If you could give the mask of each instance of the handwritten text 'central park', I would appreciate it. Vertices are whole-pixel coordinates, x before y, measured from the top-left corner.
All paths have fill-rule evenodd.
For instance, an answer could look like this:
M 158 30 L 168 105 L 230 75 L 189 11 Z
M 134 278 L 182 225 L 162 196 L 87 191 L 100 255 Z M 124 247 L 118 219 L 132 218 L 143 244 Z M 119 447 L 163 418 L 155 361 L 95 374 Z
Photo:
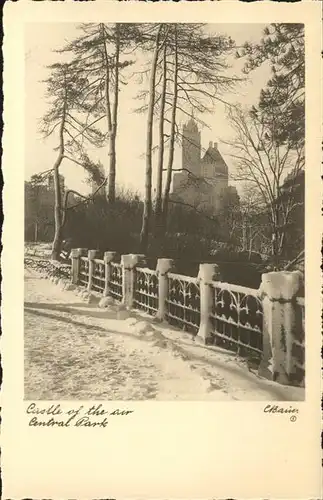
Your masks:
M 102 404 L 92 405 L 87 407 L 82 405 L 65 409 L 62 408 L 60 404 L 44 406 L 38 406 L 34 403 L 30 403 L 26 410 L 27 415 L 30 417 L 29 422 L 29 426 L 34 427 L 65 427 L 106 428 L 112 417 L 119 416 L 127 416 L 133 413 L 133 410 L 114 409 L 111 411 L 105 409 Z

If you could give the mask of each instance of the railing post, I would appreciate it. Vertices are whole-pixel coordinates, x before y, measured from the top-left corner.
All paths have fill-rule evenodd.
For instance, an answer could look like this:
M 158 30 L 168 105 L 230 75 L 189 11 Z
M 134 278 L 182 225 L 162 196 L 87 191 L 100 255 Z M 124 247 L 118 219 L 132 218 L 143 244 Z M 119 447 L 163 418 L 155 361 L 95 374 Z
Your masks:
M 122 255 L 121 260 L 123 279 L 122 291 L 123 291 L 122 303 L 128 308 L 132 308 L 134 301 L 135 282 L 136 276 L 136 265 L 145 263 L 145 256 L 141 254 L 129 254 L 127 255 Z
M 171 259 L 162 258 L 158 259 L 156 268 L 158 280 L 158 310 L 155 317 L 157 320 L 161 321 L 165 320 L 167 309 L 166 301 L 168 297 L 168 274 L 174 267 L 174 261 Z
M 89 271 L 88 283 L 87 287 L 87 291 L 90 292 L 92 288 L 93 279 L 94 267 L 95 264 L 94 261 L 97 251 L 95 250 L 89 250 L 88 253 Z
M 303 327 L 297 324 L 298 315 L 296 313 L 296 297 L 302 285 L 302 274 L 297 271 L 292 272 L 284 271 L 279 272 L 271 272 L 262 275 L 262 281 L 260 289 L 260 295 L 262 299 L 263 309 L 263 357 L 258 370 L 259 375 L 269 378 L 281 384 L 289 384 L 295 382 L 295 374 L 297 370 L 297 359 L 293 353 L 293 348 L 294 338 L 297 337 L 297 330 Z
M 78 284 L 79 279 L 80 259 L 82 253 L 82 249 L 78 248 L 79 249 L 72 249 L 71 252 L 71 282 L 76 285 Z
M 103 295 L 105 297 L 109 295 L 109 284 L 111 276 L 111 263 L 115 257 L 116 256 L 116 252 L 110 251 L 106 251 L 104 254 L 105 274 L 105 283 Z
M 220 272 L 217 264 L 210 264 L 200 264 L 198 278 L 200 289 L 200 325 L 199 330 L 195 338 L 196 343 L 209 344 L 213 338 L 211 332 L 210 314 L 212 313 L 213 297 L 213 291 L 210 283 L 213 281 L 220 281 Z

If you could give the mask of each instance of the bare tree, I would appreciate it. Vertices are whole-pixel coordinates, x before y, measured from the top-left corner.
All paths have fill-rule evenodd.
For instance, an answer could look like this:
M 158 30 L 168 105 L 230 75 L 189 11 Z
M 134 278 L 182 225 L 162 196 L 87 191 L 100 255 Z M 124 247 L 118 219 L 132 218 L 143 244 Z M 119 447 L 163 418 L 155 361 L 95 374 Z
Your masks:
M 173 56 L 174 60 L 173 79 L 173 98 L 171 108 L 170 133 L 169 153 L 167 169 L 166 181 L 163 200 L 163 227 L 166 227 L 168 212 L 169 196 L 170 192 L 173 168 L 174 156 L 175 139 L 176 123 L 176 117 L 178 97 L 178 33 L 177 24 L 174 27 L 174 39 Z
M 162 71 L 161 94 L 160 99 L 159 122 L 159 135 L 158 158 L 157 173 L 156 194 L 155 211 L 156 221 L 156 225 L 157 233 L 159 232 L 158 229 L 161 225 L 162 207 L 162 200 L 163 178 L 164 157 L 165 145 L 165 110 L 166 100 L 167 78 L 167 45 L 165 42 L 162 55 Z M 168 34 L 168 29 L 166 35 Z
M 230 54 L 234 46 L 234 42 L 227 36 L 208 35 L 203 24 L 165 24 L 163 29 L 168 31 L 161 57 L 157 57 L 154 95 L 155 99 L 154 111 L 159 123 L 158 159 L 156 201 L 156 221 L 158 221 L 161 202 L 161 187 L 164 183 L 164 188 L 162 204 L 162 230 L 158 231 L 160 235 L 165 234 L 168 215 L 172 177 L 174 170 L 174 155 L 175 145 L 183 140 L 179 129 L 179 120 L 183 117 L 191 117 L 196 111 L 196 115 L 212 112 L 216 102 L 224 102 L 221 95 L 242 79 L 225 75 L 228 65 L 226 59 L 226 55 Z M 137 96 L 143 100 L 150 97 L 150 90 L 144 90 Z M 142 82 L 147 73 L 147 67 L 139 72 Z M 147 112 L 149 105 L 143 104 L 137 111 Z M 168 148 L 167 165 L 165 152 L 166 144 Z M 199 118 L 195 118 L 200 124 L 207 125 Z M 167 174 L 163 180 L 163 172 Z
M 106 135 L 108 147 L 108 160 L 106 191 L 108 201 L 112 203 L 115 201 L 116 183 L 116 145 L 118 118 L 120 83 L 125 83 L 120 77 L 120 71 L 134 62 L 125 55 L 126 50 L 132 42 L 137 31 L 134 25 L 117 23 L 111 24 L 99 24 L 87 23 L 80 25 L 81 35 L 66 46 L 61 52 L 70 52 L 74 55 L 73 64 L 77 73 L 86 77 L 88 83 L 83 90 L 83 106 L 87 109 L 88 117 L 101 119 L 106 117 Z
M 274 133 L 268 133 L 268 114 L 265 122 L 261 113 L 254 108 L 251 112 L 238 107 L 230 108 L 227 112 L 232 126 L 236 134 L 232 141 L 227 142 L 232 148 L 232 156 L 236 164 L 236 170 L 235 179 L 253 187 L 258 197 L 258 211 L 268 215 L 271 232 L 271 253 L 276 259 L 281 254 L 284 242 L 285 231 L 294 208 L 299 204 L 291 196 L 287 203 L 282 201 L 283 187 L 287 174 L 292 171 L 296 175 L 304 167 L 304 156 L 303 147 L 295 148 L 289 143 L 283 144 L 276 140 Z
M 152 206 L 152 153 L 153 131 L 153 123 L 155 100 L 155 93 L 156 73 L 158 58 L 160 47 L 160 38 L 162 27 L 162 25 L 159 25 L 156 36 L 155 42 L 155 46 L 151 63 L 149 91 L 149 100 L 147 120 L 146 160 L 145 187 L 144 211 L 143 212 L 142 227 L 140 237 L 140 245 L 143 252 L 147 251 L 148 244 L 149 228 Z
M 49 78 L 45 81 L 47 85 L 47 96 L 50 100 L 50 106 L 48 112 L 43 116 L 41 124 L 41 131 L 46 138 L 58 131 L 58 145 L 55 149 L 57 152 L 57 158 L 52 168 L 46 171 L 47 174 L 52 172 L 54 180 L 55 198 L 54 214 L 55 218 L 55 233 L 52 250 L 52 259 L 58 260 L 61 251 L 63 224 L 63 212 L 62 197 L 59 174 L 61 165 L 65 158 L 85 168 L 83 146 L 83 142 L 87 141 L 98 145 L 102 144 L 103 138 L 101 132 L 94 127 L 94 123 L 90 124 L 83 123 L 79 117 L 82 112 L 82 105 L 80 102 L 80 90 L 86 85 L 87 81 L 83 78 L 75 74 L 70 64 L 57 64 L 48 67 L 51 71 Z
M 229 234 L 232 238 L 237 239 L 238 244 L 243 251 L 247 251 L 250 259 L 252 251 L 259 251 L 264 254 L 268 254 L 270 250 L 270 234 L 268 237 L 268 219 L 267 212 L 263 213 L 261 209 L 263 205 L 259 193 L 255 190 L 253 184 L 245 185 L 238 205 L 232 207 L 227 211 L 226 216 L 229 220 Z M 261 246 L 255 244 L 260 241 Z

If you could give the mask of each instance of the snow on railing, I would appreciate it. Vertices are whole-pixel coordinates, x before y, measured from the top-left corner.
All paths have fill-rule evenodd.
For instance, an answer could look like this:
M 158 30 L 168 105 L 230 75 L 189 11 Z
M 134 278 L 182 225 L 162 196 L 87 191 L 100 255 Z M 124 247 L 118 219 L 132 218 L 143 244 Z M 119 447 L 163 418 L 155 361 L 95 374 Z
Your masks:
M 304 379 L 305 375 L 305 301 L 304 297 L 296 297 L 296 324 L 300 327 L 296 330 L 292 347 L 293 354 L 296 359 L 296 379 L 300 380 Z
M 148 268 L 137 268 L 135 273 L 134 300 L 134 307 L 143 310 L 152 315 L 156 314 L 158 310 L 158 279 L 156 271 L 152 270 Z
M 284 384 L 303 385 L 305 376 L 305 301 L 296 295 L 302 288 L 302 275 L 297 272 L 275 272 L 263 274 L 259 290 L 222 282 L 217 264 L 200 264 L 198 277 L 194 278 L 174 273 L 172 259 L 158 259 L 156 271 L 146 267 L 144 256 L 135 254 L 123 255 L 120 263 L 115 262 L 115 252 L 105 252 L 103 260 L 97 259 L 95 250 L 88 251 L 88 257 L 84 257 L 84 249 L 72 250 L 72 279 L 74 283 L 113 297 L 127 307 L 142 310 L 159 320 L 166 320 L 172 325 L 193 333 L 197 342 L 211 343 L 236 352 L 241 356 L 258 359 L 260 374 Z
M 243 356 L 253 354 L 260 359 L 263 348 L 262 342 L 263 320 L 263 311 L 261 299 L 258 294 L 258 290 L 228 283 L 216 282 L 212 282 L 212 311 L 211 315 L 212 333 L 214 335 L 216 344 L 234 351 Z
M 121 302 L 123 298 L 123 273 L 121 263 L 113 262 L 114 252 L 106 252 L 104 259 L 99 259 L 95 257 L 96 251 L 89 251 L 87 257 L 84 256 L 85 250 L 83 249 L 72 250 L 71 258 L 72 260 L 72 268 L 71 272 L 73 282 L 85 287 L 90 291 L 91 290 L 101 293 L 104 295 L 110 295 L 115 299 Z
M 197 278 L 189 277 L 173 273 L 168 273 L 168 298 L 166 299 L 167 309 L 166 318 L 170 324 L 177 326 L 194 333 L 197 333 L 200 323 L 200 290 Z
M 112 262 L 110 264 L 111 268 L 111 272 L 109 282 L 108 280 L 108 285 L 109 295 L 110 295 L 115 299 L 121 302 L 123 298 L 123 282 L 122 267 L 120 263 Z
M 93 270 L 92 287 L 95 291 L 102 292 L 104 291 L 105 285 L 105 264 L 103 260 L 99 259 L 93 259 Z
M 87 257 L 82 256 L 80 257 L 79 276 L 79 284 L 82 286 L 86 286 L 88 285 L 89 277 L 89 261 Z

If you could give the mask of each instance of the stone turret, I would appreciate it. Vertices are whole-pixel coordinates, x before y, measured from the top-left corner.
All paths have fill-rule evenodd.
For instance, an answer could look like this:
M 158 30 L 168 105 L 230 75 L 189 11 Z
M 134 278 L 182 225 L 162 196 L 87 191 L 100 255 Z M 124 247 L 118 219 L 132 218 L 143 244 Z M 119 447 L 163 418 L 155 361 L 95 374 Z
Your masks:
M 182 150 L 182 167 L 184 170 L 188 170 L 196 174 L 198 174 L 199 167 L 200 163 L 201 147 L 201 134 L 199 130 L 195 121 L 191 118 L 183 127 Z
M 234 198 L 238 201 L 238 197 L 235 188 L 230 189 L 228 185 L 228 167 L 219 150 L 217 141 L 210 141 L 208 148 L 202 158 L 201 155 L 201 133 L 195 120 L 191 117 L 183 127 L 182 152 L 182 171 L 174 174 L 172 195 L 173 199 L 177 199 L 205 210 L 213 214 L 217 213 L 222 209 L 225 204 L 227 197 Z

